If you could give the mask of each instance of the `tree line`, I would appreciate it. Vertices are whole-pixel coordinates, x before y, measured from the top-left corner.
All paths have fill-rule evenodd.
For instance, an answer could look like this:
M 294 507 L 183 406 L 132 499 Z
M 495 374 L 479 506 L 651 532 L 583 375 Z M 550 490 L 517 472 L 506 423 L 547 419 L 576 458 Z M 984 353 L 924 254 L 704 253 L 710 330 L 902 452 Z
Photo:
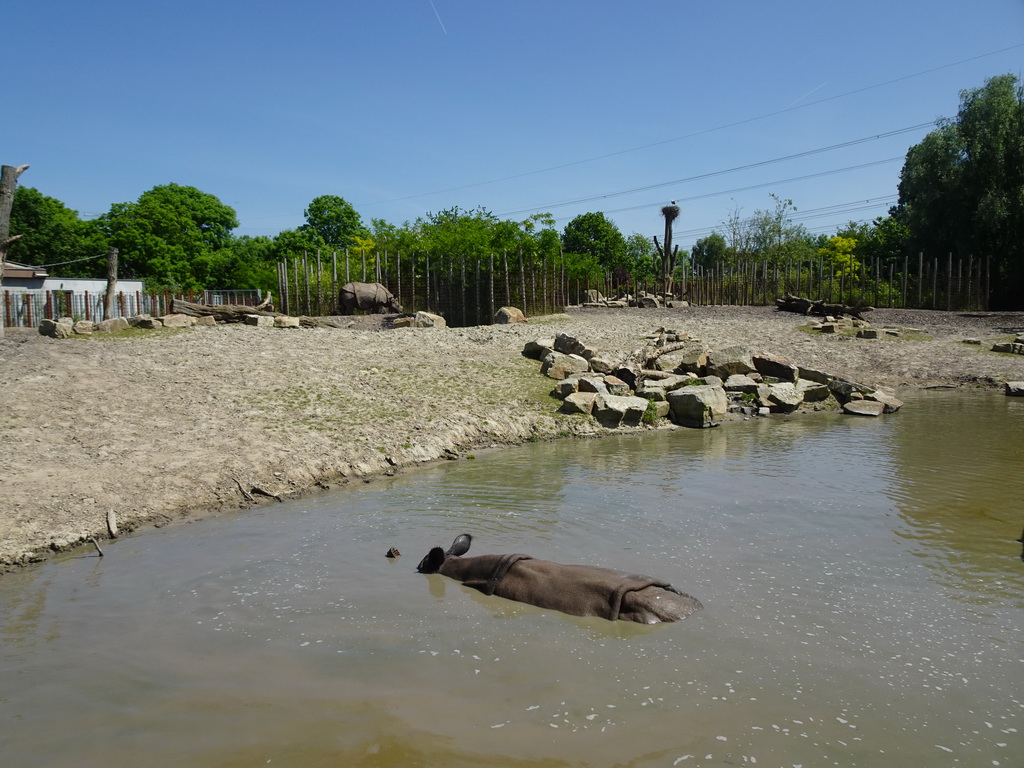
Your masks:
M 7 256 L 15 262 L 46 266 L 53 275 L 67 277 L 104 277 L 107 253 L 111 247 L 119 249 L 121 278 L 144 278 L 148 290 L 180 292 L 208 288 L 277 290 L 277 264 L 319 252 L 345 255 L 356 261 L 367 253 L 401 253 L 408 259 L 457 255 L 473 264 L 503 253 L 514 254 L 530 267 L 559 260 L 568 279 L 602 284 L 663 286 L 672 276 L 756 261 L 777 266 L 814 262 L 835 273 L 855 273 L 867 264 L 895 267 L 921 255 L 987 260 L 992 272 L 992 308 L 1024 308 L 1024 85 L 1011 74 L 990 78 L 982 87 L 962 92 L 957 117 L 939 120 L 935 129 L 908 151 L 900 177 L 898 203 L 872 222 L 850 222 L 831 235 L 813 235 L 793 220 L 794 202 L 772 194 L 772 206 L 744 218 L 737 209 L 688 252 L 671 249 L 671 224 L 680 214 L 675 204 L 662 209 L 667 224 L 663 241 L 635 232 L 626 236 L 601 212 L 583 213 L 558 230 L 550 213 L 538 214 L 521 221 L 500 219 L 483 207 L 468 210 L 452 207 L 397 225 L 378 218 L 367 221 L 340 195 L 314 197 L 304 211 L 305 224 L 270 237 L 233 234 L 239 224 L 235 210 L 210 193 L 174 183 L 153 187 L 133 202 L 117 203 L 96 219 L 84 220 L 60 201 L 26 185 L 14 191 L 9 231 L 22 236 L 10 245 Z

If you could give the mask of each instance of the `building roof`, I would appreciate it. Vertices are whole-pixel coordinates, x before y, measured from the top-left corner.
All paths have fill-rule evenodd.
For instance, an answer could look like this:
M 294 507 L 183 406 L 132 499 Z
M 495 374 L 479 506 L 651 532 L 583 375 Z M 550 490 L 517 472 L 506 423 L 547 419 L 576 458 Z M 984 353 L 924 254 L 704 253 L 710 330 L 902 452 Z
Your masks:
M 23 279 L 28 278 L 46 278 L 49 276 L 45 269 L 29 265 L 22 264 L 8 260 L 5 260 L 3 267 L 3 279 L 14 278 L 19 278 Z

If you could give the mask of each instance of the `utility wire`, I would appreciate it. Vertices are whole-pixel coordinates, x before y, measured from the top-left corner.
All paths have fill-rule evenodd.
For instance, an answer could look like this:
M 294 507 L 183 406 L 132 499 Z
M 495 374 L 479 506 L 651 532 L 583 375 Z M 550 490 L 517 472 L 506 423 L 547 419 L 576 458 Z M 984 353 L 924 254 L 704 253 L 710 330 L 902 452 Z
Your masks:
M 935 67 L 918 72 L 798 105 L 794 105 L 783 109 L 697 131 L 663 140 L 557 165 L 470 184 L 370 203 L 362 204 L 364 206 L 384 204 L 409 200 L 488 185 L 567 168 L 656 147 L 743 125 L 818 105 L 912 79 L 1019 48 L 1024 47 L 1024 42 Z
M 934 123 L 928 122 L 862 138 L 766 160 L 722 170 L 650 185 L 569 200 L 546 203 L 541 205 L 498 213 L 497 216 L 512 216 L 576 204 L 595 201 L 628 194 L 711 178 L 727 174 L 751 169 L 828 152 L 931 127 Z

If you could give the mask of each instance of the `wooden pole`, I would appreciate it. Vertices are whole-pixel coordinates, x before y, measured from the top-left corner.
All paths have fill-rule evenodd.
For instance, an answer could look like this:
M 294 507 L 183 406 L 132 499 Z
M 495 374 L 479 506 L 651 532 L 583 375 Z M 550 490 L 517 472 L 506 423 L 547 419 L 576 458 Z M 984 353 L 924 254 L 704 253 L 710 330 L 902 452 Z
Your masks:
M 114 314 L 114 304 L 117 280 L 118 266 L 118 248 L 111 246 L 108 251 L 107 260 L 107 283 L 104 304 L 104 320 L 113 318 Z

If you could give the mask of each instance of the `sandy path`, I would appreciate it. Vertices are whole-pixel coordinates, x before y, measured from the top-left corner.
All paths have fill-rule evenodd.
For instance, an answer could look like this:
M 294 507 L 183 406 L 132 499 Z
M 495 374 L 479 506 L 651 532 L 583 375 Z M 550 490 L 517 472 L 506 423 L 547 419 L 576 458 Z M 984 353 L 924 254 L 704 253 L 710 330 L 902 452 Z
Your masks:
M 672 310 L 581 310 L 520 326 L 378 331 L 374 318 L 358 318 L 349 329 L 271 330 L 234 325 L 133 335 L 125 338 L 53 340 L 10 328 L 0 347 L 0 572 L 106 533 L 106 511 L 114 509 L 123 530 L 241 506 L 267 497 L 299 494 L 361 477 L 458 454 L 477 446 L 602 431 L 588 420 L 555 414 L 557 403 L 548 396 L 552 382 L 519 353 L 527 340 L 564 331 L 600 348 L 628 350 L 641 346 L 643 336 L 662 326 L 686 332 L 719 347 L 742 342 L 754 352 L 769 352 L 873 386 L 898 388 L 945 384 L 997 386 L 1008 380 L 1024 380 L 1024 358 L 988 353 L 991 342 L 1024 330 L 1024 313 L 976 316 L 920 311 L 877 310 L 871 317 L 873 323 L 922 329 L 910 338 L 870 341 L 806 333 L 800 317 L 766 308 L 701 307 Z M 981 347 L 962 344 L 967 336 L 983 339 Z

